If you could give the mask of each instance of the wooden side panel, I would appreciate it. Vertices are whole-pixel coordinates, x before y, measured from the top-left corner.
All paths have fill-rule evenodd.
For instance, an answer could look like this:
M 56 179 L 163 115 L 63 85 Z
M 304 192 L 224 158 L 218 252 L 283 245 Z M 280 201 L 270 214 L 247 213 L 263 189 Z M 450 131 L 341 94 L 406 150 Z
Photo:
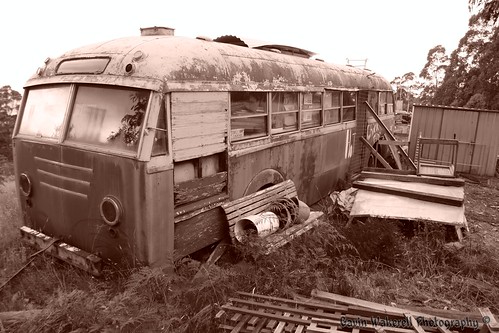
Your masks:
M 226 189 L 227 181 L 227 172 L 221 172 L 214 175 L 202 178 L 198 178 L 180 183 L 174 186 L 174 197 L 175 207 L 183 204 L 200 200 L 222 193 Z
M 176 162 L 202 156 L 206 156 L 223 151 L 227 148 L 226 142 L 228 121 L 228 92 L 177 92 L 172 94 L 171 102 L 172 132 L 173 157 Z
M 216 208 L 195 216 L 189 219 L 175 224 L 175 247 L 174 258 L 178 259 L 201 249 L 225 238 L 229 237 L 229 231 L 227 222 L 223 210 L 219 207 Z

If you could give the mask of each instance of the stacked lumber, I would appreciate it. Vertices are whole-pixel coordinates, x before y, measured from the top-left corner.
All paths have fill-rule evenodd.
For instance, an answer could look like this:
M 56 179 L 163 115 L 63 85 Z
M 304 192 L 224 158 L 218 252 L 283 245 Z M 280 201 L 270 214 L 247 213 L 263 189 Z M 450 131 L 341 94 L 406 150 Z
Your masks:
M 445 311 L 426 308 L 419 310 L 407 309 L 370 302 L 358 299 L 321 291 L 313 290 L 311 299 L 294 300 L 242 292 L 238 292 L 236 297 L 230 299 L 216 315 L 220 328 L 224 331 L 236 333 L 241 332 L 271 332 L 275 333 L 290 332 L 336 333 L 340 332 L 353 333 L 381 332 L 392 333 L 425 333 L 429 332 L 448 333 L 452 332 L 465 333 L 477 332 L 484 333 L 499 333 L 499 325 L 493 315 L 488 308 L 480 309 L 480 313 L 469 313 L 453 311 Z M 434 311 L 440 312 L 435 316 Z

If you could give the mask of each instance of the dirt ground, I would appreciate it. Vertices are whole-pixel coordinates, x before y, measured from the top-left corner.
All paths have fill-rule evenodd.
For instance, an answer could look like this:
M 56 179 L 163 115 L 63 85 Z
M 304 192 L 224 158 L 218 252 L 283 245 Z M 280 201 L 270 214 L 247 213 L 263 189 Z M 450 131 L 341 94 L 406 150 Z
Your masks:
M 466 180 L 465 193 L 465 215 L 467 219 L 470 231 L 468 237 L 478 243 L 495 250 L 499 259 L 499 178 L 495 177 L 489 178 L 470 177 L 471 179 L 462 176 Z

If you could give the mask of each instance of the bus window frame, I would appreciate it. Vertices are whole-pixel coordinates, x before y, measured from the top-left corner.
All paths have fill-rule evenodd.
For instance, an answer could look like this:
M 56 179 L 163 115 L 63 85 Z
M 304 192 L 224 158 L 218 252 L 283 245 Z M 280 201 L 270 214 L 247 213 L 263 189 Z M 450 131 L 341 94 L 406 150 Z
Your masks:
M 97 87 L 100 85 L 90 84 L 73 84 L 73 89 L 71 98 L 70 109 L 66 113 L 66 122 L 64 125 L 64 135 L 60 143 L 63 146 L 79 148 L 90 151 L 103 153 L 125 157 L 135 158 L 142 161 L 146 161 L 149 159 L 143 159 L 143 154 L 142 154 L 144 138 L 146 134 L 146 121 L 148 124 L 152 98 L 154 91 L 146 89 L 140 89 L 143 90 L 149 91 L 149 97 L 148 102 L 144 116 L 144 122 L 141 126 L 141 130 L 136 150 L 130 151 L 111 149 L 90 144 L 73 141 L 67 141 L 67 132 L 69 128 L 69 123 L 74 111 L 74 105 L 77 93 L 77 86 L 88 86 Z M 130 89 L 138 89 L 134 87 L 122 86 L 115 86 L 119 88 Z
M 20 134 L 19 132 L 25 112 L 25 108 L 29 94 L 29 89 L 45 88 L 60 85 L 58 84 L 32 86 L 23 94 L 23 98 L 20 109 L 13 132 L 12 138 L 49 144 L 58 144 L 62 146 L 78 148 L 93 152 L 97 152 L 131 158 L 135 158 L 141 161 L 150 161 L 155 130 L 150 129 L 155 128 L 163 99 L 163 94 L 152 90 L 139 88 L 149 92 L 149 98 L 144 117 L 144 122 L 141 127 L 140 135 L 136 150 L 127 152 L 127 151 L 106 148 L 84 143 L 67 141 L 67 137 L 70 123 L 76 98 L 77 86 L 90 86 L 97 87 L 100 85 L 90 84 L 71 83 L 69 86 L 69 96 L 62 124 L 63 129 L 60 136 L 56 139 L 46 138 L 39 138 L 35 136 Z M 171 156 L 171 140 L 169 128 L 170 124 L 168 106 L 167 107 L 166 121 L 167 133 L 167 150 L 166 155 L 157 155 L 160 156 Z M 129 89 L 138 89 L 130 86 L 117 86 L 118 88 Z
M 12 138 L 20 138 L 20 139 L 38 142 L 50 144 L 61 144 L 64 140 L 67 131 L 67 127 L 69 120 L 68 113 L 73 104 L 74 100 L 75 92 L 75 84 L 69 84 L 52 84 L 40 86 L 32 86 L 25 90 L 23 96 L 22 102 L 19 111 L 14 128 Z M 69 86 L 68 98 L 64 112 L 63 118 L 61 124 L 62 130 L 61 135 L 57 138 L 41 137 L 19 133 L 21 126 L 25 113 L 25 109 L 29 95 L 31 90 L 35 90 L 38 88 L 46 89 L 45 88 L 57 87 L 58 86 Z
M 273 91 L 269 93 L 268 101 L 270 101 L 269 109 L 270 127 L 270 136 L 276 136 L 294 133 L 301 130 L 301 123 L 300 118 L 301 116 L 300 111 L 301 107 L 300 105 L 301 93 L 298 91 Z M 295 94 L 297 98 L 296 104 L 297 108 L 296 110 L 286 111 L 274 111 L 272 104 L 274 94 L 283 94 L 286 93 Z M 288 130 L 278 131 L 272 127 L 273 123 L 274 115 L 282 115 L 285 114 L 296 114 L 296 128 Z

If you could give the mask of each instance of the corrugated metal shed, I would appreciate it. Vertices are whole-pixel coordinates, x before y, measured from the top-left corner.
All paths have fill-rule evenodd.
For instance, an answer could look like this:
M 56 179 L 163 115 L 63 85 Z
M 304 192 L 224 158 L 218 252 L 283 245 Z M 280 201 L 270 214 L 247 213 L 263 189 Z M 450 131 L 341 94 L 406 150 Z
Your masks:
M 409 149 L 409 156 L 414 160 L 416 153 L 416 142 L 418 137 L 438 139 L 455 139 L 459 141 L 456 171 L 460 172 L 486 176 L 494 176 L 499 154 L 499 111 L 461 108 L 457 107 L 415 105 L 414 108 L 409 138 L 410 142 Z M 450 147 L 433 145 L 420 153 L 421 158 L 448 161 L 450 154 Z

